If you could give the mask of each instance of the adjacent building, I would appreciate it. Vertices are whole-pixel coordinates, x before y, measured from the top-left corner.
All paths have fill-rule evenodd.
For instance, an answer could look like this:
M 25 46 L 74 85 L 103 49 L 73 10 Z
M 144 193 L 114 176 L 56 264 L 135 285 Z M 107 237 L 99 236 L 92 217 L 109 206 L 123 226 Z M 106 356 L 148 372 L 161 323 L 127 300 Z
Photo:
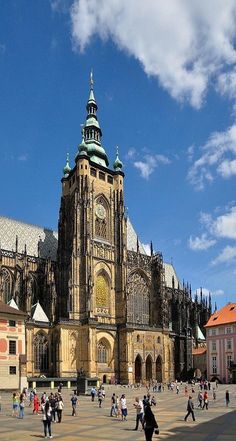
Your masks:
M 26 314 L 18 309 L 13 300 L 11 303 L 14 307 L 8 305 L 0 301 L 0 389 L 15 389 L 17 390 L 27 386 L 26 361 L 25 329 L 25 320 L 27 316 Z
M 87 114 L 82 133 L 82 140 L 76 153 L 73 167 L 70 166 L 68 157 L 63 171 L 61 201 L 57 232 L 2 217 L 0 219 L 0 298 L 7 303 L 13 297 L 18 306 L 28 314 L 27 327 L 27 372 L 29 377 L 46 376 L 65 378 L 74 377 L 82 369 L 88 377 L 99 377 L 103 382 L 116 380 L 125 383 L 138 383 L 152 380 L 167 381 L 177 378 L 185 378 L 192 369 L 192 340 L 197 337 L 197 324 L 202 332 L 211 312 L 211 301 L 201 296 L 192 300 L 191 286 L 180 281 L 172 265 L 164 262 L 162 252 L 155 252 L 151 244 L 149 254 L 145 250 L 127 216 L 125 204 L 125 177 L 118 150 L 113 166 L 109 166 L 109 160 L 102 142 L 102 133 L 97 116 L 97 106 L 91 77 L 89 96 L 86 108 Z
M 235 372 L 236 354 L 236 303 L 229 303 L 211 316 L 205 327 L 206 329 L 207 353 L 207 366 L 208 378 L 213 381 L 217 380 L 224 383 L 236 382 Z

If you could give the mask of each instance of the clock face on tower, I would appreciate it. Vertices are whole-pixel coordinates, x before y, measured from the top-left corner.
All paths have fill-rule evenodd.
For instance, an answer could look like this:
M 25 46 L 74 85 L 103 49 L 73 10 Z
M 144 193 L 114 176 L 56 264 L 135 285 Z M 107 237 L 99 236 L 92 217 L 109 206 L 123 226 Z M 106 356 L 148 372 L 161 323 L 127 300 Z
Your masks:
M 97 204 L 95 211 L 96 215 L 98 218 L 103 220 L 104 218 L 105 220 L 106 215 L 106 211 L 103 205 L 101 204 Z

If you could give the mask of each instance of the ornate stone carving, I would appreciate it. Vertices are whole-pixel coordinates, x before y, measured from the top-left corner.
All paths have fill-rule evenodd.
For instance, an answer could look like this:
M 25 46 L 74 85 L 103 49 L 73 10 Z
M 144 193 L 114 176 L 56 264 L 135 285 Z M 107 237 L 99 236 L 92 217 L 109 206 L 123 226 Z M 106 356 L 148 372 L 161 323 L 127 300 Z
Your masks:
M 128 277 L 127 296 L 127 315 L 128 321 L 132 323 L 145 324 L 149 324 L 149 307 L 150 295 L 148 286 L 146 281 L 142 275 L 138 272 L 134 272 Z

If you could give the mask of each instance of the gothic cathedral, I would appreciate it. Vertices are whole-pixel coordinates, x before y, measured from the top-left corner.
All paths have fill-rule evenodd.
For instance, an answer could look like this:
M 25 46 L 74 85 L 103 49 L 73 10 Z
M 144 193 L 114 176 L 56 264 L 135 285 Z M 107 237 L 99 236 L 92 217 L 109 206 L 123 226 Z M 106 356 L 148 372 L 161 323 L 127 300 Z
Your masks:
M 42 375 L 61 378 L 76 377 L 78 370 L 82 368 L 88 377 L 98 377 L 104 382 L 138 383 L 153 380 L 164 382 L 179 378 L 185 378 L 192 367 L 192 348 L 211 312 L 211 304 L 201 295 L 193 301 L 190 285 L 181 284 L 172 265 L 164 262 L 161 253 L 155 253 L 151 247 L 150 256 L 146 253 L 126 213 L 124 198 L 124 174 L 118 152 L 113 167 L 109 167 L 108 157 L 102 145 L 102 133 L 97 117 L 97 105 L 94 94 L 93 79 L 91 75 L 89 97 L 86 108 L 87 116 L 82 132 L 82 140 L 75 158 L 75 166 L 70 168 L 68 157 L 64 171 L 58 229 L 58 233 L 6 218 L 0 217 L 1 240 L 0 261 L 0 296 L 3 301 L 13 303 L 29 315 L 26 323 L 27 351 L 27 374 L 29 378 Z

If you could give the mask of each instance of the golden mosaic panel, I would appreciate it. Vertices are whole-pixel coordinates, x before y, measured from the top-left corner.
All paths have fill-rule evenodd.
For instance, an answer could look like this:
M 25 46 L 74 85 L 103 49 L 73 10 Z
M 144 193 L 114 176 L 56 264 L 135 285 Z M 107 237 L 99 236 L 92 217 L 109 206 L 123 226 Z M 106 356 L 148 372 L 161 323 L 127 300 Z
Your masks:
M 99 307 L 106 307 L 108 306 L 108 302 L 109 296 L 108 298 L 109 292 L 109 287 L 108 283 L 106 279 L 103 275 L 99 275 L 97 278 L 96 283 L 96 306 Z

